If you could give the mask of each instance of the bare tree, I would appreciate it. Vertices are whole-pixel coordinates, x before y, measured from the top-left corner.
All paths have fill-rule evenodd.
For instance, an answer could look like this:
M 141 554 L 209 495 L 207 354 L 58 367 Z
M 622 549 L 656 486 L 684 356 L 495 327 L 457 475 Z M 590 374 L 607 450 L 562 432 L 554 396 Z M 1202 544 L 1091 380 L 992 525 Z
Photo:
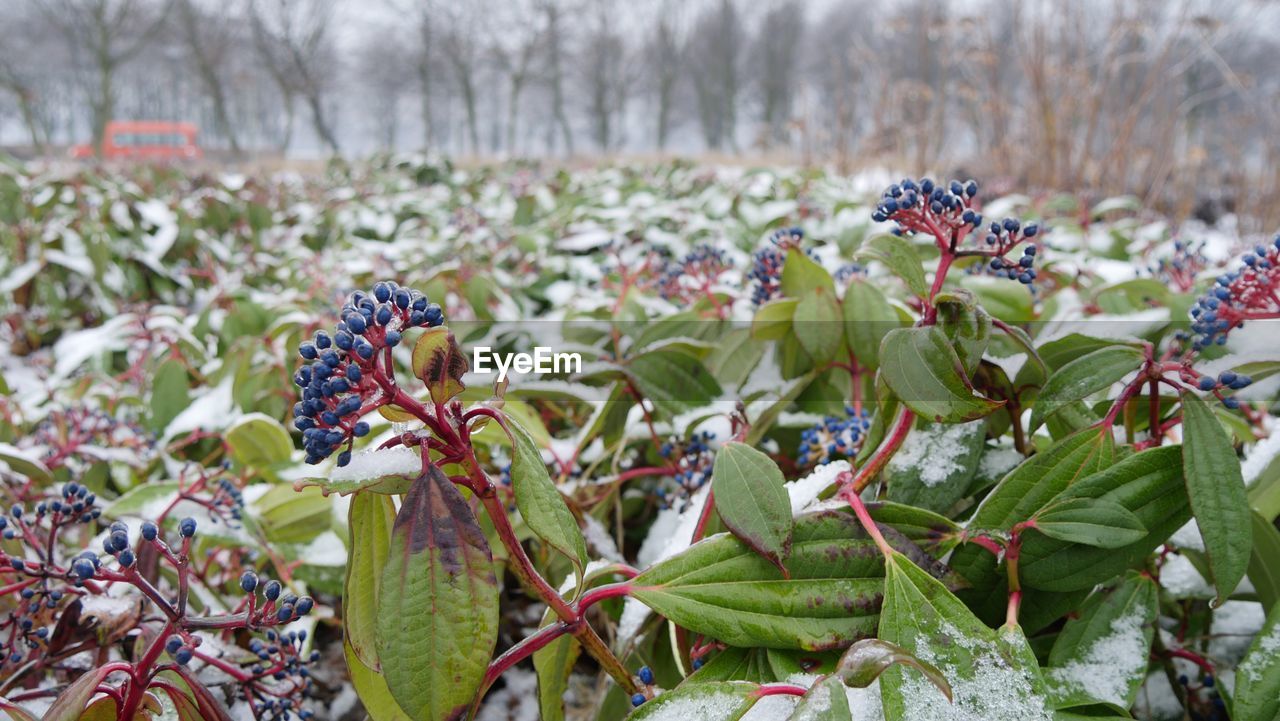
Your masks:
M 571 155 L 574 151 L 573 132 L 568 119 L 564 90 L 565 66 L 568 41 L 564 20 L 564 11 L 559 0 L 542 0 L 542 8 L 545 19 L 544 33 L 546 49 L 546 74 L 550 92 L 553 121 L 549 131 L 547 144 L 550 149 L 555 147 L 555 130 L 559 130 L 560 137 L 566 152 Z
M 505 149 L 509 153 L 515 153 L 516 138 L 521 116 L 520 112 L 522 96 L 535 68 L 534 64 L 540 45 L 542 30 L 537 23 L 541 19 L 532 4 L 517 1 L 507 4 L 508 14 L 504 17 L 502 28 L 495 34 L 493 53 L 498 69 L 505 74 L 507 81 L 507 105 Z
M 6 91 L 13 96 L 22 123 L 36 152 L 43 153 L 50 138 L 50 129 L 47 117 L 41 108 L 42 90 L 40 67 L 54 65 L 54 54 L 46 44 L 48 39 L 45 25 L 20 5 L 0 9 L 0 23 L 6 27 L 6 32 L 0 34 L 0 91 Z
M 317 137 L 333 154 L 341 151 L 326 104 L 331 82 L 336 74 L 334 64 L 336 59 L 331 36 L 331 26 L 334 15 L 334 0 L 250 0 L 250 18 L 259 57 L 280 89 L 284 103 L 288 127 L 292 127 L 294 98 L 300 96 L 307 105 Z M 286 130 L 283 148 L 287 147 L 289 134 Z
M 234 32 L 237 25 L 229 9 L 225 6 L 210 10 L 198 8 L 193 0 L 177 0 L 179 25 L 191 62 L 212 106 L 216 131 L 225 139 L 233 155 L 240 156 L 242 149 L 235 124 L 232 122 L 228 96 L 226 76 L 232 53 L 238 49 Z
M 682 68 L 682 51 L 677 34 L 675 14 L 679 6 L 669 0 L 659 10 L 653 25 L 652 33 L 644 53 L 648 76 L 648 85 L 654 100 L 655 130 L 655 144 L 660 151 L 666 148 L 670 132 L 678 82 Z
M 88 63 L 87 69 L 94 79 L 88 83 L 93 143 L 100 153 L 107 123 L 112 119 L 117 99 L 116 75 L 119 68 L 137 55 L 155 36 L 166 21 L 172 4 L 171 0 L 156 2 L 148 0 L 38 0 L 39 6 L 50 23 L 60 31 L 72 52 Z
M 454 83 L 463 103 L 469 148 L 472 153 L 480 153 L 478 102 L 478 77 L 482 42 L 482 19 L 485 9 L 472 3 L 458 3 L 450 6 L 450 11 L 439 16 L 446 24 L 442 37 L 444 54 L 452 73 Z
M 719 150 L 726 143 L 736 150 L 736 125 L 739 82 L 740 51 L 743 46 L 744 31 L 737 7 L 733 0 L 720 0 L 715 5 L 707 8 L 698 19 L 688 41 L 687 50 L 704 139 L 708 147 Z
M 595 8 L 593 21 L 584 39 L 580 64 L 592 137 L 600 151 L 610 151 L 618 140 L 618 128 L 625 105 L 629 82 L 627 67 L 629 61 L 624 39 L 615 29 L 616 9 L 612 4 L 600 0 Z
M 379 143 L 383 150 L 393 150 L 397 145 L 401 104 L 418 71 L 416 59 L 411 58 L 416 53 L 408 47 L 399 28 L 395 26 L 384 26 L 375 29 L 365 35 L 358 57 L 359 72 L 364 81 L 360 90 L 371 98 L 372 117 Z
M 751 53 L 760 100 L 760 115 L 766 146 L 785 141 L 786 122 L 791 118 L 793 97 L 799 81 L 797 76 L 800 44 L 804 29 L 803 7 L 795 0 L 789 0 L 769 10 L 759 26 Z

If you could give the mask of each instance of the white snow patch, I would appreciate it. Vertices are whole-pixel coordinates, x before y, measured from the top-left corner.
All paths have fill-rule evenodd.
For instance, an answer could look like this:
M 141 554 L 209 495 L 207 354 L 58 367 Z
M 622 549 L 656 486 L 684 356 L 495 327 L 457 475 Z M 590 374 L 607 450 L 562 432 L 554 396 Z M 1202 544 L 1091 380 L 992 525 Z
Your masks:
M 851 466 L 847 460 L 839 460 L 818 466 L 808 475 L 803 478 L 789 482 L 784 485 L 790 497 L 793 517 L 804 510 L 817 499 L 820 493 L 831 485 L 839 474 L 851 470 Z
M 477 721 L 536 721 L 539 717 L 537 686 L 537 677 L 533 672 L 518 668 L 512 668 L 502 675 L 505 684 L 503 688 L 488 695 L 477 717 Z
M 345 467 L 335 467 L 329 474 L 329 479 L 334 482 L 360 482 L 369 481 L 388 476 L 417 476 L 421 470 L 421 454 L 414 449 L 401 446 L 382 450 L 368 450 L 353 455 L 350 462 Z
M 217 386 L 207 390 L 171 421 L 165 430 L 163 438 L 167 440 L 179 434 L 197 430 L 222 430 L 238 419 L 239 415 L 234 403 L 233 392 L 233 378 L 229 375 Z
M 1212 598 L 1217 594 L 1213 588 L 1186 557 L 1181 555 L 1169 555 L 1160 570 L 1160 585 L 1175 598 Z
M 1249 653 L 1237 669 L 1237 673 L 1252 681 L 1258 681 L 1269 666 L 1274 665 L 1275 660 L 1280 653 L 1280 623 L 1274 623 L 1266 635 L 1257 637 L 1258 647 Z
M 690 546 L 693 534 L 711 488 L 711 484 L 705 484 L 690 496 L 688 505 L 681 511 L 671 508 L 664 509 L 659 512 L 637 556 L 637 562 L 641 570 L 657 562 L 676 555 Z
M 1222 666 L 1230 666 L 1243 658 L 1249 646 L 1264 626 L 1266 619 L 1265 611 L 1260 603 L 1252 601 L 1227 601 L 1213 611 L 1213 618 L 1210 629 L 1209 656 L 1217 660 Z
M 1187 549 L 1200 551 L 1204 551 L 1205 547 L 1203 538 L 1194 519 L 1193 519 L 1180 528 L 1169 538 L 1168 542 L 1180 549 Z
M 705 719 L 727 718 L 743 704 L 742 694 L 734 691 L 722 691 L 717 693 L 699 693 L 671 699 L 647 715 L 648 721 L 691 721 Z M 757 717 L 755 721 L 765 721 L 766 717 Z
M 927 487 L 934 487 L 944 482 L 956 472 L 962 470 L 961 460 L 970 450 L 965 441 L 972 434 L 972 423 L 960 424 L 933 424 L 924 429 L 913 429 L 898 452 L 894 455 L 889 463 L 889 469 L 896 472 L 917 471 L 921 482 Z
M 784 695 L 771 695 L 759 699 L 749 711 L 741 717 L 741 721 L 788 721 L 799 702 L 799 697 Z M 688 717 L 681 721 L 691 721 Z
M 1047 669 L 1048 678 L 1067 690 L 1081 691 L 1096 700 L 1127 708 L 1129 704 L 1130 679 L 1141 676 L 1148 666 L 1148 646 L 1143 628 L 1144 615 L 1139 608 L 1113 620 L 1108 634 L 1097 639 L 1080 656 L 1064 666 Z
M 593 516 L 584 513 L 582 530 L 585 539 L 589 545 L 601 557 L 612 562 L 623 562 L 624 558 L 620 552 L 613 537 L 601 522 Z
M 1026 672 L 1009 665 L 994 643 L 968 637 L 944 621 L 940 631 L 957 645 L 971 652 L 973 663 L 972 673 L 965 673 L 956 665 L 935 653 L 933 634 L 923 634 L 915 640 L 916 655 L 922 660 L 937 665 L 952 686 L 954 703 L 948 702 L 946 696 L 921 674 L 908 671 L 904 673 L 901 690 L 905 705 L 902 721 L 1052 721 L 1053 714 L 1044 697 L 1036 693 L 1032 680 Z
M 1022 453 L 1011 447 L 1004 448 L 991 448 L 984 452 L 979 463 L 979 475 L 984 478 L 1000 478 L 1017 466 L 1025 459 Z
M 851 721 L 884 721 L 883 703 L 881 692 L 880 681 L 878 678 L 865 688 L 858 688 L 846 687 L 846 696 L 851 713 Z
M 1258 442 L 1247 450 L 1241 469 L 1246 485 L 1251 485 L 1260 479 L 1263 473 L 1280 454 L 1280 429 L 1274 429 L 1269 437 Z

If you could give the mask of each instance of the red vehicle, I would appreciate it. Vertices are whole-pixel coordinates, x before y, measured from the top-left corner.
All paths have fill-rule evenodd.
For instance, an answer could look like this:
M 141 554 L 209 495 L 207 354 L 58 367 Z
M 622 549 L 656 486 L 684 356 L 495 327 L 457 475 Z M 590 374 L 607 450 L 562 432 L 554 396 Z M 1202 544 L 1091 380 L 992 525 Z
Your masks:
M 104 160 L 124 159 L 141 160 L 173 160 L 200 159 L 204 153 L 197 143 L 198 128 L 193 124 L 181 122 L 155 121 L 111 121 L 106 125 L 102 153 Z M 75 158 L 91 158 L 95 155 L 93 145 L 78 145 L 71 148 L 71 156 Z

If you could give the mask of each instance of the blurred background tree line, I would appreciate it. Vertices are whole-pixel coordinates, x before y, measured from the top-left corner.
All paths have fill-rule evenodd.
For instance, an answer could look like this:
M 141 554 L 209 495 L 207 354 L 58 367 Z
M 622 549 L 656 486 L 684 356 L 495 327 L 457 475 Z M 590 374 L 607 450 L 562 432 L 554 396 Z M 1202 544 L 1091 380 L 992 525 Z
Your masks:
M 694 155 L 706 158 L 828 165 L 846 173 L 865 168 L 968 174 L 1002 186 L 1078 192 L 1088 198 L 1130 193 L 1179 217 L 1236 213 L 1269 230 L 1280 220 L 1280 9 L 1272 0 L 900 0 L 223 0 L 6 0 L 0 3 L 0 143 L 20 154 L 57 156 L 70 143 L 98 140 L 109 119 L 165 119 L 197 122 L 207 151 L 227 160 L 273 156 L 308 157 L 424 148 L 466 158 Z

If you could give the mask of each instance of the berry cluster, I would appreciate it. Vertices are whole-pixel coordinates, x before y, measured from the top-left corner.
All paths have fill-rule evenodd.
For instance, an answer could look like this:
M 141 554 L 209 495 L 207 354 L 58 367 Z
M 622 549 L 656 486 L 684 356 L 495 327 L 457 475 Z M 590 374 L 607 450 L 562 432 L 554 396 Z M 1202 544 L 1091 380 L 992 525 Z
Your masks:
M 1248 376 L 1238 374 L 1232 371 L 1223 371 L 1215 378 L 1208 376 L 1200 376 L 1196 381 L 1196 386 L 1202 391 L 1211 391 L 1220 396 L 1224 405 L 1232 410 L 1240 408 L 1240 400 L 1233 396 L 1222 397 L 1219 391 L 1224 390 L 1241 390 L 1252 384 L 1252 379 Z
M 155 455 L 156 440 L 154 435 L 133 421 L 118 418 L 101 410 L 84 405 L 52 410 L 30 433 L 19 442 L 20 446 L 41 453 L 43 463 L 51 469 L 72 465 L 92 463 L 102 459 L 101 449 L 113 449 L 116 454 L 126 451 L 132 452 L 139 465 L 148 461 Z
M 859 276 L 865 276 L 867 272 L 867 268 L 857 262 L 850 262 L 839 267 L 834 275 L 837 285 L 844 286 L 852 279 Z
M 646 689 L 642 692 L 638 692 L 632 695 L 630 699 L 633 707 L 638 707 L 644 704 L 651 696 L 656 695 L 653 687 L 655 683 L 655 677 L 652 670 L 649 666 L 642 666 L 637 673 L 636 680 Z
M 710 444 L 714 439 L 714 435 L 707 431 L 692 434 L 688 440 L 673 439 L 663 444 L 659 451 L 660 455 L 674 465 L 675 471 L 672 477 L 674 488 L 670 490 L 661 486 L 657 489 L 657 493 L 662 502 L 664 508 L 674 507 L 676 503 L 687 504 L 690 496 L 710 480 L 715 456 Z
M 1149 275 L 1179 292 L 1189 292 L 1194 286 L 1197 278 L 1210 264 L 1210 260 L 1202 253 L 1203 243 L 1194 243 L 1179 240 L 1174 242 L 1174 253 L 1172 258 L 1161 258 L 1156 263 L 1147 265 L 1146 271 Z
M 1243 256 L 1241 265 L 1237 270 L 1223 274 L 1209 291 L 1200 297 L 1190 311 L 1192 321 L 1193 347 L 1198 350 L 1213 345 L 1225 345 L 1230 330 L 1242 326 L 1246 320 L 1280 318 L 1280 235 L 1269 245 L 1259 245 L 1251 252 Z
M 857 454 L 870 423 L 866 411 L 860 413 L 851 405 L 846 404 L 845 417 L 829 416 L 818 423 L 804 430 L 801 434 L 801 440 L 797 455 L 797 464 L 802 467 L 825 464 L 838 456 L 850 458 Z
M 1023 256 L 1015 263 L 1003 257 L 992 258 L 988 267 L 991 272 L 998 277 L 1014 279 L 1025 285 L 1033 285 L 1037 275 L 1034 265 L 1037 249 L 1035 245 L 1029 245 L 1024 248 Z M 1032 235 L 1035 234 L 1036 226 L 1032 225 L 1025 230 Z M 993 239 L 993 235 L 988 235 L 988 239 Z
M 876 222 L 895 221 L 897 234 L 921 233 L 934 237 L 940 248 L 956 253 L 967 236 L 983 227 L 984 218 L 975 205 L 979 185 L 973 180 L 962 182 L 953 179 L 945 185 L 923 177 L 919 182 L 907 179 L 886 188 L 872 216 Z M 964 254 L 991 257 L 990 269 L 1028 285 L 1035 280 L 1034 262 L 1035 252 L 1031 250 L 1015 263 L 1002 258 L 1021 243 L 1037 236 L 1041 229 L 1035 224 L 1022 225 L 1016 218 L 1006 218 L 1001 221 L 991 223 L 982 243 Z
M 945 186 L 928 178 L 922 178 L 918 182 L 910 179 L 888 186 L 872 214 L 872 219 L 877 222 L 895 221 L 902 232 L 933 232 L 928 223 L 942 224 L 951 227 L 966 225 L 976 228 L 982 224 L 982 216 L 971 207 L 978 192 L 978 184 L 973 179 L 963 183 L 955 179 Z
M 317 664 L 321 657 L 319 651 L 304 652 L 308 633 L 304 630 L 281 632 L 267 630 L 264 641 L 256 638 L 250 641 L 248 649 L 258 657 L 250 669 L 253 679 L 248 685 L 255 711 L 260 712 L 259 717 L 279 721 L 286 721 L 295 715 L 304 721 L 314 717 L 314 712 L 303 707 L 304 700 L 314 695 L 311 667 Z
M 800 248 L 804 239 L 804 232 L 799 226 L 776 230 L 770 238 L 770 244 L 754 253 L 752 269 L 747 275 L 748 279 L 754 281 L 752 296 L 752 305 L 759 306 L 781 295 L 781 276 L 788 251 L 793 248 Z M 808 253 L 812 257 L 811 249 Z
M 669 262 L 657 281 L 657 290 L 663 299 L 674 302 L 690 302 L 711 291 L 721 275 L 730 267 L 725 251 L 706 244 L 700 244 L 678 261 Z
M 338 466 L 349 463 L 354 439 L 369 433 L 369 425 L 358 420 L 362 415 L 390 401 L 389 388 L 392 382 L 386 376 L 391 349 L 400 343 L 404 331 L 412 328 L 440 326 L 444 321 L 442 309 L 419 292 L 384 280 L 376 284 L 370 293 L 356 291 L 342 308 L 341 318 L 332 337 L 323 331 L 316 332 L 313 340 L 299 345 L 299 356 L 314 363 L 301 367 L 293 379 L 302 389 L 302 400 L 294 405 L 295 427 L 302 431 L 307 464 L 315 464 L 331 455 L 344 443 L 348 446 L 338 457 Z

